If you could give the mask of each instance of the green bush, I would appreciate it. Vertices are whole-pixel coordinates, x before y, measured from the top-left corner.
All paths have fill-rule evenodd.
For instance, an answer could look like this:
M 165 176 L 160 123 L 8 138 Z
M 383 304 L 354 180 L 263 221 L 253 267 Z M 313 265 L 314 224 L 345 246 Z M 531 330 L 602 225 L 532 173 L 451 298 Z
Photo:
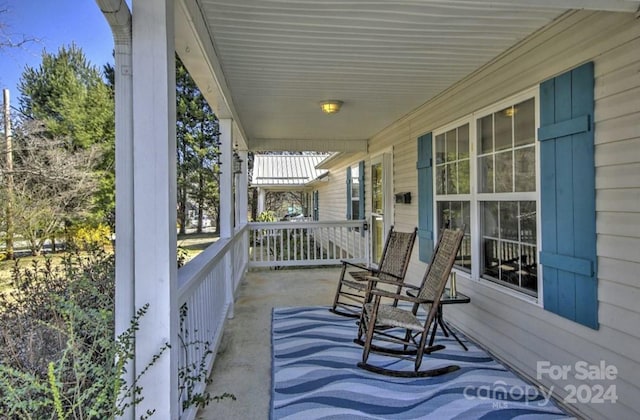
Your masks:
M 114 339 L 115 331 L 114 323 L 115 263 L 113 255 L 99 250 L 93 250 L 87 253 L 67 255 L 59 266 L 46 259 L 44 264 L 33 262 L 32 266 L 22 269 L 15 264 L 9 289 L 0 295 L 0 419 L 110 419 L 143 400 L 143 390 L 137 385 L 141 376 L 156 362 L 169 347 L 168 343 L 162 346 L 130 385 L 121 380 L 134 356 L 135 334 L 148 308 L 148 304 L 137 310 L 127 330 Z M 187 356 L 191 347 L 202 347 L 204 355 L 198 360 L 188 360 L 185 366 L 179 369 L 179 390 L 183 407 L 204 407 L 211 401 L 236 397 L 226 393 L 220 396 L 211 396 L 208 392 L 196 393 L 195 386 L 206 379 L 205 360 L 211 353 L 209 343 L 190 339 L 185 323 L 188 310 L 185 304 L 180 310 L 180 350 Z M 145 418 L 152 415 L 154 411 L 148 411 Z
M 10 419 L 82 418 L 87 419 L 111 418 L 142 399 L 141 389 L 134 384 L 128 386 L 120 380 L 126 369 L 126 364 L 133 356 L 135 332 L 147 309 L 146 305 L 138 310 L 128 329 L 114 341 L 114 257 L 105 253 L 95 252 L 85 256 L 67 256 L 59 266 L 54 266 L 49 259 L 42 266 L 35 263 L 27 269 L 13 268 L 11 290 L 0 294 L 0 393 L 0 412 Z M 168 347 L 160 348 L 157 357 Z

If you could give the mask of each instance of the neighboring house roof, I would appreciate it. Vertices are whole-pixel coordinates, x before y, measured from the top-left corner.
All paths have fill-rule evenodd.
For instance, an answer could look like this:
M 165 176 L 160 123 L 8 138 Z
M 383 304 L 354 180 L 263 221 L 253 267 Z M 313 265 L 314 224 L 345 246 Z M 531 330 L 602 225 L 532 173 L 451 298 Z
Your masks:
M 317 154 L 312 155 L 255 155 L 254 160 L 251 186 L 256 187 L 263 187 L 267 186 L 278 187 L 302 186 L 326 174 L 328 171 L 324 169 L 316 169 L 316 165 L 326 158 L 327 154 Z

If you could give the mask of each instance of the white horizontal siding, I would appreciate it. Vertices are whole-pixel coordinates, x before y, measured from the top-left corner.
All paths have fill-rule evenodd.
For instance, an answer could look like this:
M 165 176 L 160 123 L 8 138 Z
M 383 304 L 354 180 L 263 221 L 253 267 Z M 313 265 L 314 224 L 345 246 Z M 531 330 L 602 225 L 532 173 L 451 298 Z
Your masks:
M 640 237 L 640 213 L 634 213 L 630 212 L 626 213 L 618 212 L 598 212 L 597 217 L 597 233 L 600 234 L 618 236 L 625 236 L 637 238 Z
M 336 170 L 331 169 L 329 177 L 331 182 L 325 183 L 321 183 L 318 188 L 319 194 L 319 218 L 321 221 L 336 220 L 346 220 L 346 169 Z
M 460 289 L 471 296 L 471 304 L 447 308 L 447 318 L 498 356 L 526 375 L 535 378 L 536 361 L 547 360 L 555 364 L 573 364 L 581 359 L 596 365 L 602 359 L 618 368 L 617 390 L 619 399 L 616 404 L 585 404 L 575 407 L 584 416 L 594 418 L 640 418 L 640 328 L 640 309 L 637 303 L 640 295 L 640 152 L 640 26 L 632 14 L 592 13 L 583 11 L 567 15 L 502 56 L 387 128 L 370 140 L 369 149 L 371 155 L 394 145 L 394 192 L 412 192 L 412 204 L 395 204 L 395 224 L 404 228 L 416 226 L 418 217 L 417 175 L 415 168 L 418 136 L 530 87 L 587 61 L 594 60 L 596 77 L 595 94 L 596 192 L 599 313 L 600 329 L 592 330 L 548 312 L 536 304 L 529 303 L 484 283 L 460 278 Z M 420 281 L 426 266 L 418 261 L 416 245 L 408 275 L 413 283 Z M 552 382 L 545 377 L 544 384 L 561 391 L 565 382 Z
M 417 138 L 412 138 L 410 130 L 405 129 L 396 131 L 396 136 L 393 155 L 394 163 L 394 193 L 408 192 L 411 193 L 411 204 L 395 204 L 394 215 L 394 224 L 398 230 L 407 231 L 415 229 L 418 224 L 418 206 L 417 173 L 416 169 L 417 153 Z M 409 266 L 406 277 L 408 282 L 416 285 L 421 283 L 424 272 L 424 266 L 414 263 Z M 417 238 L 410 261 L 419 261 L 419 248 Z
M 622 260 L 615 258 L 608 258 L 600 256 L 598 258 L 598 276 L 599 280 L 610 280 L 615 282 L 624 284 L 630 287 L 638 288 L 638 273 L 640 273 L 640 263 Z

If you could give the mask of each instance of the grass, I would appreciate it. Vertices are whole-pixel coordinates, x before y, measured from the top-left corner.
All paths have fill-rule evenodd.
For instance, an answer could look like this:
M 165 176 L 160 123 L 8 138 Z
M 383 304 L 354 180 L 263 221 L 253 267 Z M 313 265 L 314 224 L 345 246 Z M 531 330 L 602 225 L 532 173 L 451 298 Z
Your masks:
M 12 273 L 16 263 L 21 269 L 27 267 L 32 267 L 35 262 L 39 267 L 43 267 L 46 259 L 51 259 L 53 264 L 57 265 L 61 264 L 65 252 L 58 252 L 56 253 L 49 253 L 35 257 L 33 256 L 26 256 L 15 259 L 17 260 L 6 260 L 0 261 L 0 292 L 6 290 L 10 285 Z
M 211 232 L 204 232 L 202 233 L 190 233 L 183 235 L 178 235 L 178 240 L 177 245 L 185 251 L 187 255 L 187 261 L 193 258 L 210 245 L 218 240 L 219 237 L 217 233 Z
M 26 256 L 18 258 L 15 260 L 4 260 L 0 261 L 0 293 L 9 287 L 14 266 L 17 263 L 20 268 L 31 267 L 35 261 L 39 266 L 43 266 L 46 259 L 51 259 L 54 265 L 60 264 L 65 252 L 49 253 L 35 257 L 33 256 Z M 178 236 L 178 246 L 185 250 L 187 257 L 187 261 L 193 258 L 218 239 L 217 233 L 209 232 L 204 232 L 199 234 L 195 233 L 190 233 Z

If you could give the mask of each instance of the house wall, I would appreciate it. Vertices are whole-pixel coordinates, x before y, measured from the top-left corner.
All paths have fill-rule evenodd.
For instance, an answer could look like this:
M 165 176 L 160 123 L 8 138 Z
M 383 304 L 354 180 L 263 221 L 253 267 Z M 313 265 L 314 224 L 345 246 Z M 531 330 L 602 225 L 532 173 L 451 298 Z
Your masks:
M 595 138 L 599 329 L 593 330 L 544 310 L 540 305 L 524 300 L 493 285 L 458 276 L 460 290 L 471 297 L 471 304 L 446 308 L 447 319 L 498 357 L 526 376 L 536 379 L 537 361 L 548 361 L 553 365 L 568 365 L 574 368 L 577 360 L 596 365 L 602 360 L 618 369 L 615 381 L 599 381 L 604 386 L 614 385 L 619 400 L 614 404 L 608 402 L 570 405 L 582 415 L 591 418 L 640 418 L 640 306 L 640 150 L 640 21 L 630 14 L 579 11 L 567 14 L 372 138 L 369 143 L 369 157 L 393 146 L 394 192 L 412 192 L 412 204 L 396 204 L 394 225 L 400 230 L 411 230 L 418 222 L 416 155 L 418 137 L 466 115 L 524 90 L 587 61 L 595 61 Z M 345 219 L 345 167 L 360 160 L 355 158 L 330 169 L 331 181 L 321 189 L 321 219 L 332 218 Z M 553 389 L 562 400 L 566 394 L 565 386 L 583 384 L 570 373 L 566 380 L 552 381 L 546 374 L 540 381 Z M 408 276 L 414 284 L 420 281 L 426 267 L 418 258 L 416 245 Z M 589 388 L 598 381 L 585 382 Z M 370 202 L 365 211 L 370 214 Z

